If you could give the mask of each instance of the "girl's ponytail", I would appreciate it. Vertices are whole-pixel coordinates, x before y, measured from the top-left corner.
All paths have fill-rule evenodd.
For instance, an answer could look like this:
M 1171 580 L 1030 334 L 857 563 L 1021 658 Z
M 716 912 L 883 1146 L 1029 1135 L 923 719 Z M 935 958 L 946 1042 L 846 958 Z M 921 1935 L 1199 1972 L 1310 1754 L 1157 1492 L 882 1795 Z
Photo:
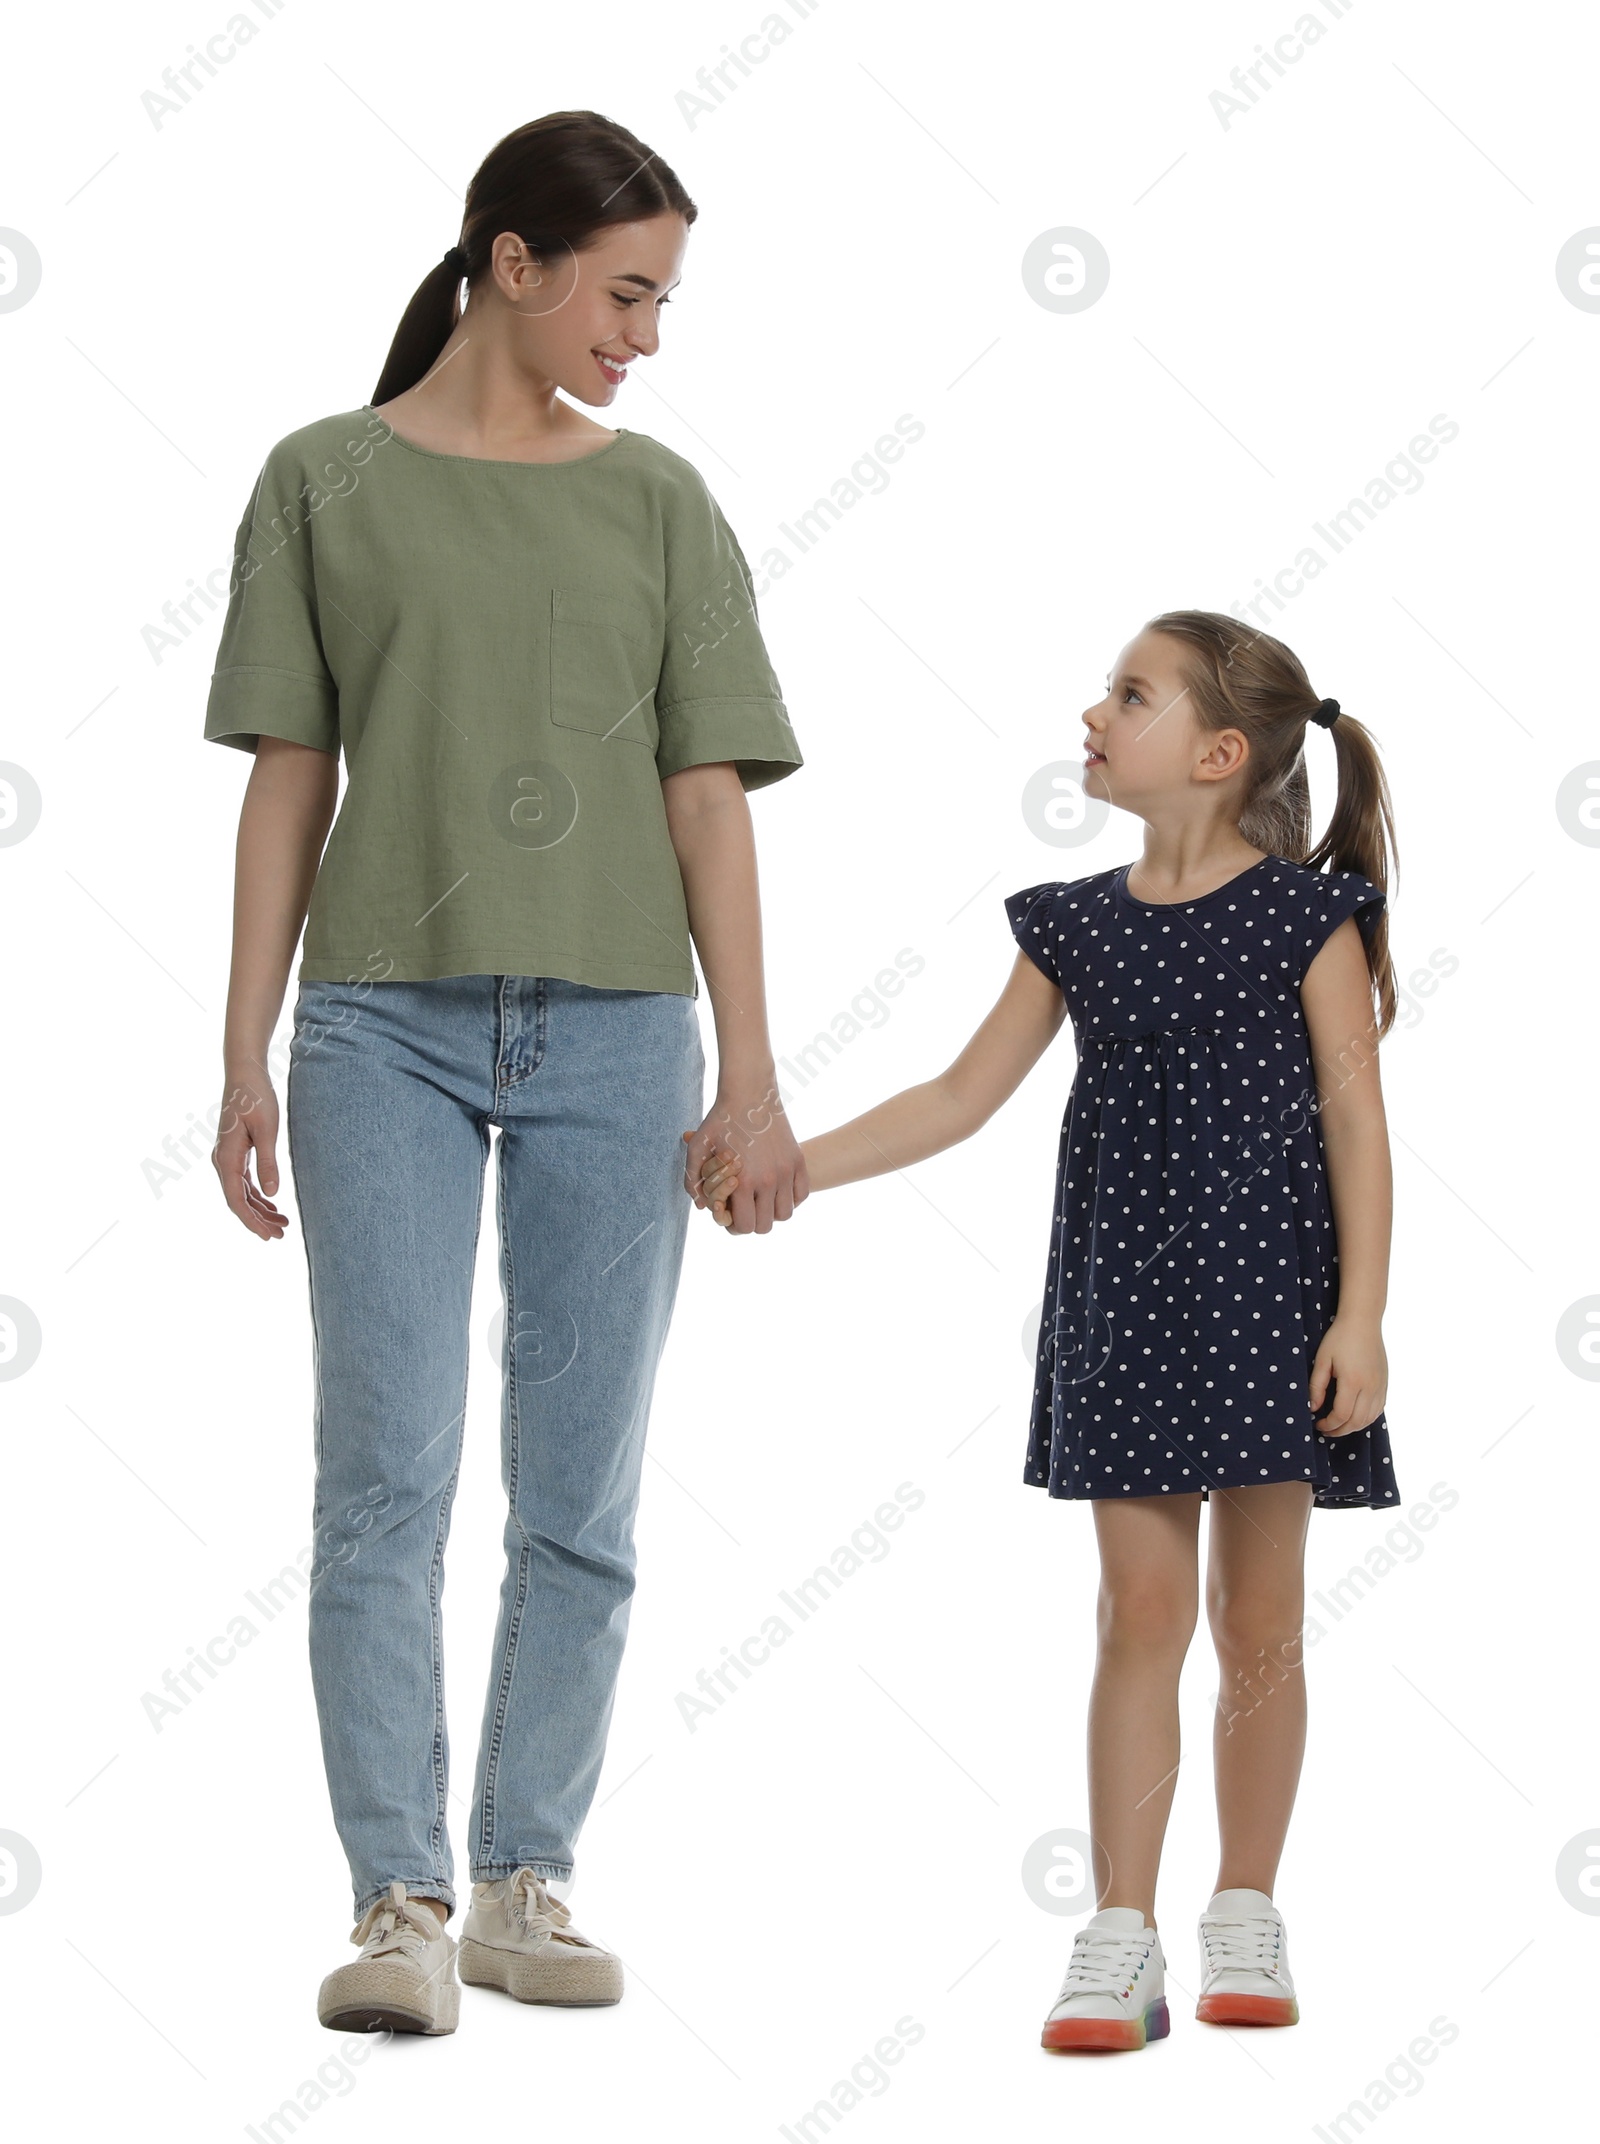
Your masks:
M 1322 836 L 1304 860 L 1309 868 L 1357 871 L 1386 891 L 1394 852 L 1393 815 L 1388 787 L 1372 735 L 1358 720 L 1341 710 L 1329 728 L 1336 756 L 1337 788 L 1332 816 Z
M 1145 628 L 1177 639 L 1185 651 L 1184 672 L 1198 720 L 1208 729 L 1238 728 L 1250 743 L 1250 784 L 1238 825 L 1250 844 L 1317 870 L 1358 872 L 1386 894 L 1392 891 L 1398 868 L 1391 798 L 1374 739 L 1362 723 L 1341 711 L 1325 716 L 1336 703 L 1319 700 L 1299 659 L 1285 644 L 1222 613 L 1176 610 L 1151 619 Z M 1314 720 L 1327 728 L 1336 754 L 1337 790 L 1332 815 L 1322 837 L 1313 844 L 1310 790 L 1303 749 L 1307 723 Z M 1385 903 L 1364 942 L 1376 1006 L 1378 1040 L 1388 1033 L 1396 1018 L 1397 998 Z
M 494 241 L 504 232 L 515 233 L 536 257 L 560 264 L 566 254 L 580 252 L 605 229 L 671 212 L 693 224 L 698 210 L 671 168 L 626 128 L 593 111 L 551 112 L 513 131 L 491 149 L 468 185 L 459 241 L 422 280 L 403 314 L 371 400 L 375 408 L 418 385 L 434 367 L 461 318 L 460 283 L 472 285 L 489 270 Z

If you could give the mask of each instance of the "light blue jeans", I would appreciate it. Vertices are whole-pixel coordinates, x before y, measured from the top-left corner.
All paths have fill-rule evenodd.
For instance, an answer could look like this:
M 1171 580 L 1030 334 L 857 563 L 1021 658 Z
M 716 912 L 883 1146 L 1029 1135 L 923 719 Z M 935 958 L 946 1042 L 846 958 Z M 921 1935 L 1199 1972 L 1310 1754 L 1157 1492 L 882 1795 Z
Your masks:
M 315 1357 L 315 1550 L 309 1600 L 311 1669 L 334 1820 L 350 1864 L 356 1918 L 396 1879 L 455 1908 L 440 1621 L 444 1550 L 459 1466 L 467 1385 L 471 1291 L 491 1124 L 497 1128 L 497 1203 L 505 1313 L 502 1426 L 506 1567 L 478 1755 L 469 1844 L 472 1878 L 493 1879 L 525 1865 L 564 1880 L 599 1777 L 635 1578 L 633 1530 L 651 1391 L 677 1288 L 688 1217 L 681 1134 L 703 1118 L 704 1059 L 693 998 L 678 994 L 595 988 L 561 979 L 477 974 L 426 981 L 301 982 L 295 1007 L 287 1090 L 288 1143 L 308 1262 Z

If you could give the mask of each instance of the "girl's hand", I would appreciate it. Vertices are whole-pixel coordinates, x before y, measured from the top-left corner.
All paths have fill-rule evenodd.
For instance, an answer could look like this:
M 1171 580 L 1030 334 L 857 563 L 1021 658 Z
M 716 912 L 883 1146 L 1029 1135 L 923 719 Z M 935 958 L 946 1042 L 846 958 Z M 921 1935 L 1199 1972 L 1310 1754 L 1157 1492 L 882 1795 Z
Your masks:
M 1370 1426 L 1384 1409 L 1387 1386 L 1387 1361 L 1379 1324 L 1374 1320 L 1336 1317 L 1325 1333 L 1314 1361 L 1309 1390 L 1313 1415 L 1317 1417 L 1326 1400 L 1331 1380 L 1337 1387 L 1327 1419 L 1318 1419 L 1315 1425 L 1323 1434 L 1336 1436 L 1358 1432 Z
M 811 1189 L 804 1159 L 773 1083 L 762 1089 L 753 1086 L 746 1092 L 724 1086 L 698 1131 L 683 1135 L 688 1147 L 684 1186 L 697 1206 L 707 1203 L 701 1189 L 704 1170 L 714 1148 L 731 1153 L 738 1161 L 737 1187 L 729 1194 L 727 1226 L 735 1233 L 769 1233 L 774 1221 L 788 1220 Z
M 732 1216 L 729 1203 L 739 1181 L 739 1160 L 731 1149 L 715 1149 L 702 1172 L 700 1183 L 701 1191 L 710 1203 L 711 1216 L 720 1227 L 732 1228 Z
M 264 1066 L 252 1063 L 230 1070 L 212 1158 L 229 1208 L 249 1231 L 268 1241 L 282 1237 L 289 1219 L 266 1196 L 279 1190 L 279 1175 L 275 1157 L 280 1107 Z M 255 1152 L 260 1188 L 251 1182 L 249 1168 L 251 1152 Z

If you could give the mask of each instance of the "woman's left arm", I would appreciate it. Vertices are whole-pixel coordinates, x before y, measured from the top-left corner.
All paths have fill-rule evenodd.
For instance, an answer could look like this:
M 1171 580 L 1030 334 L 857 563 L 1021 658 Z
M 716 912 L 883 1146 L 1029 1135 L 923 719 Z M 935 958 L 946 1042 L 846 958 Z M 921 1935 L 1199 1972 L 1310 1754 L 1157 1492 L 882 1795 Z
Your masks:
M 712 1109 L 688 1141 L 684 1186 L 699 1207 L 706 1203 L 700 1188 L 701 1171 L 714 1146 L 731 1149 L 740 1157 L 740 1182 L 731 1202 L 732 1233 L 769 1232 L 775 1220 L 787 1220 L 809 1192 L 806 1165 L 783 1108 L 767 1026 L 760 907 L 754 833 L 745 793 L 733 761 L 720 761 L 684 767 L 661 781 L 669 831 L 682 876 L 691 931 L 711 996 L 718 1051 L 718 1086 Z
M 1386 1302 L 1392 1214 L 1392 1178 L 1388 1137 L 1380 1082 L 1370 979 L 1360 932 L 1352 917 L 1336 927 L 1312 961 L 1300 991 L 1315 1065 L 1323 1141 L 1339 1260 L 1339 1290 L 1335 1316 L 1318 1348 L 1310 1383 L 1313 1414 L 1322 1408 L 1331 1378 L 1338 1386 L 1328 1417 L 1316 1425 L 1327 1435 L 1347 1434 L 1367 1427 L 1384 1410 L 1388 1370 L 1380 1326 Z

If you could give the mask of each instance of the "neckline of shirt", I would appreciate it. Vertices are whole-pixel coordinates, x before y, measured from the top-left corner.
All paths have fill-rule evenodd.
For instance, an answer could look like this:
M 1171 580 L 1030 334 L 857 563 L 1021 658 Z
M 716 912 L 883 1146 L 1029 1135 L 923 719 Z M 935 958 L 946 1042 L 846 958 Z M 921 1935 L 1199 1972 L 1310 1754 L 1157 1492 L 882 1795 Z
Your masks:
M 548 470 L 562 470 L 585 465 L 606 456 L 634 435 L 625 428 L 618 428 L 616 438 L 591 453 L 556 461 L 537 461 L 451 454 L 426 448 L 406 438 L 386 419 L 380 419 L 387 425 L 389 437 L 410 451 L 426 458 L 456 463 L 503 468 L 522 468 Z M 369 416 L 378 415 L 372 404 L 362 404 L 362 413 Z
M 1209 892 L 1184 902 L 1153 903 L 1143 901 L 1127 891 L 1126 882 L 1132 864 L 1121 867 L 1114 878 L 1114 892 L 1121 901 L 1136 908 L 1157 912 L 1168 910 L 1186 912 L 1210 902 L 1237 887 L 1267 865 L 1281 860 L 1269 854 Z

